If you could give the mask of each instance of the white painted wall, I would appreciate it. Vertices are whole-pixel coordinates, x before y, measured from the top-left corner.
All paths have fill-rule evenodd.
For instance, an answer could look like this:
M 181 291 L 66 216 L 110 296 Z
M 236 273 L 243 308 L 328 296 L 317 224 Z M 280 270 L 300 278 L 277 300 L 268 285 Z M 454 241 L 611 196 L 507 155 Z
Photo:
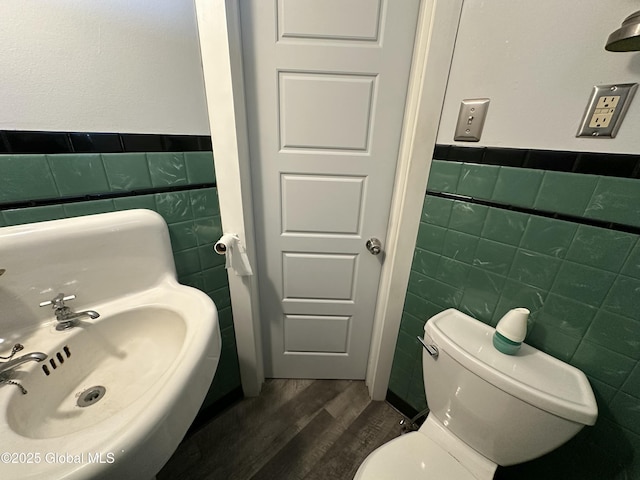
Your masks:
M 619 28 L 623 19 L 640 8 L 638 0 L 490 0 L 465 0 L 455 50 L 438 136 L 438 143 L 474 146 L 491 146 L 640 154 L 640 95 L 636 96 L 615 139 L 576 138 L 576 133 L 593 86 L 600 84 L 640 82 L 640 53 L 613 53 L 603 50 L 608 34 Z M 487 97 L 492 100 L 480 143 L 454 142 L 453 137 L 461 99 Z
M 3 0 L 0 5 L 0 129 L 192 134 L 209 135 L 209 129 L 194 7 L 191 0 Z

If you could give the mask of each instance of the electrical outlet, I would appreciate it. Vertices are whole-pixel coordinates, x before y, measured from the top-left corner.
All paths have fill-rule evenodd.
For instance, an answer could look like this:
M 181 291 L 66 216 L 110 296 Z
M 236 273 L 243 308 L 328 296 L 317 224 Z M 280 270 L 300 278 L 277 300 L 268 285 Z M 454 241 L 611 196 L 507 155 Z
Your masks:
M 630 84 L 611 85 L 595 86 L 586 110 L 584 114 L 581 126 L 576 136 L 613 138 L 616 134 L 637 88 L 638 83 Z
M 620 100 L 620 95 L 605 95 L 600 97 L 599 97 L 589 124 L 589 128 L 604 129 L 609 127 L 617 106 Z
M 615 109 L 602 109 L 607 111 L 607 113 L 602 113 L 597 111 L 593 115 L 589 124 L 589 128 L 607 128 L 610 124 Z M 595 110 L 600 110 L 599 108 Z
M 620 100 L 620 95 L 606 95 L 598 98 L 598 101 L 596 105 L 596 109 L 615 109 L 618 104 Z

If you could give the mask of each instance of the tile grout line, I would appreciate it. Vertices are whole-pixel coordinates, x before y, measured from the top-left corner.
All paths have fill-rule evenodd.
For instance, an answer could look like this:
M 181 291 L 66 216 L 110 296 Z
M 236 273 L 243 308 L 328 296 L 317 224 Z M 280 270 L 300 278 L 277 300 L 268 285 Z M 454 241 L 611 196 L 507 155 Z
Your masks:
M 428 189 L 425 195 L 443 198 L 456 201 L 461 201 L 500 209 L 510 211 L 563 221 L 629 233 L 634 234 L 640 234 L 640 226 L 628 225 L 585 217 L 581 217 L 531 208 L 527 207 L 523 207 L 482 199 Z

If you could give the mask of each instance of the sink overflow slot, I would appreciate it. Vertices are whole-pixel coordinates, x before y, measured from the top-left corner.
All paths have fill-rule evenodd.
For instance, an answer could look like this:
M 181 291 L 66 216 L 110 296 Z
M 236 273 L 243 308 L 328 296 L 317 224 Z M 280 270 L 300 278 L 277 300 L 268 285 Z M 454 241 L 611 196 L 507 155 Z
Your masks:
M 102 386 L 94 386 L 87 389 L 80 393 L 76 404 L 80 407 L 86 407 L 94 404 L 101 400 L 106 392 L 106 388 Z
M 61 365 L 65 362 L 65 357 L 70 359 L 71 355 L 70 350 L 66 344 L 62 350 L 64 353 L 64 357 L 61 352 L 58 352 L 49 359 L 49 364 L 53 370 L 57 369 L 58 365 L 55 359 L 57 358 L 59 364 Z M 49 376 L 52 372 L 47 364 L 43 364 L 42 369 L 45 375 Z

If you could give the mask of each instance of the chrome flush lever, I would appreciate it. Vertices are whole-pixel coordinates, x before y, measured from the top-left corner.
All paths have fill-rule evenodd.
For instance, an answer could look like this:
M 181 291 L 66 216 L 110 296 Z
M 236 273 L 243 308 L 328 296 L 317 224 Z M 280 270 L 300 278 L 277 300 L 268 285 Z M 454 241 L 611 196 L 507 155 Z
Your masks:
M 418 340 L 427 351 L 430 355 L 432 357 L 437 360 L 439 353 L 438 347 L 435 345 L 430 345 L 426 344 L 424 340 L 419 336 L 416 336 Z

